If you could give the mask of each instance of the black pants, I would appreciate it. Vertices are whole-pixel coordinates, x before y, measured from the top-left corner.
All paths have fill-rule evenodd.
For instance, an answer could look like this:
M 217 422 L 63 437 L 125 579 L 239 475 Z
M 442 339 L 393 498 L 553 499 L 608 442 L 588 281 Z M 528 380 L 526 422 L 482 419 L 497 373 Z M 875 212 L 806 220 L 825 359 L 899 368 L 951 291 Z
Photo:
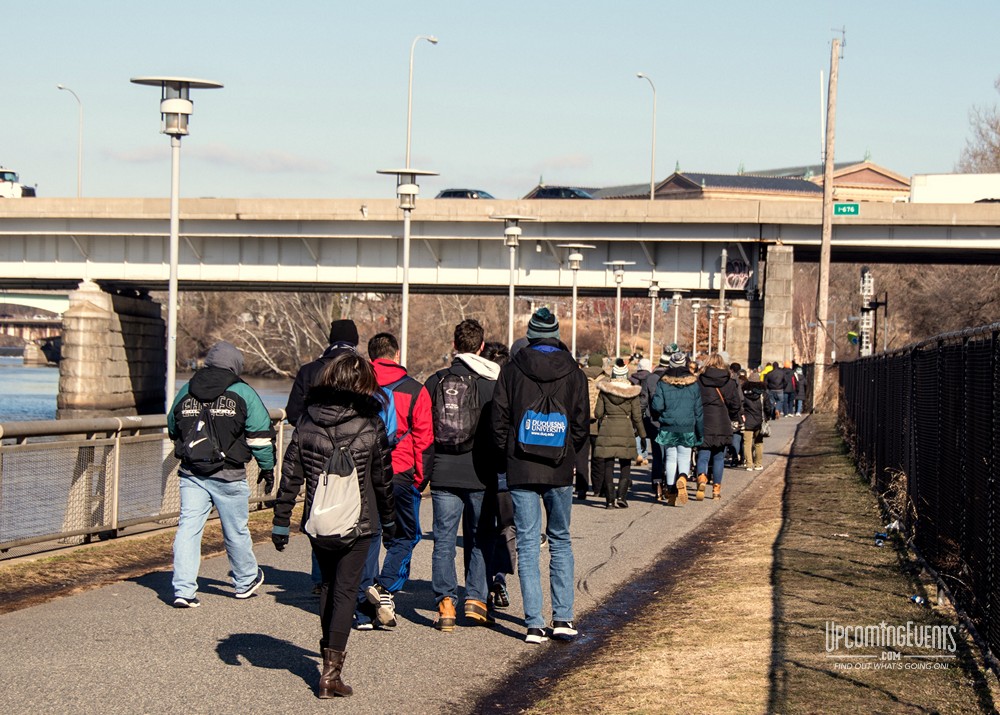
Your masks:
M 591 450 L 592 446 L 591 442 L 595 437 L 588 437 L 582 448 L 575 455 L 575 492 L 579 498 L 585 498 L 591 483 Z
M 610 503 L 617 499 L 626 500 L 631 483 L 630 475 L 632 459 L 617 459 L 620 471 L 617 492 L 614 485 L 614 474 L 615 458 L 594 460 L 599 464 L 598 478 L 603 477 L 603 489 L 606 494 L 606 501 Z
M 350 632 L 363 570 L 373 536 L 358 538 L 350 548 L 334 549 L 323 548 L 313 541 L 313 550 L 318 562 L 322 575 L 322 581 L 320 599 L 320 614 L 322 630 L 322 643 L 324 647 L 339 651 L 345 651 Z

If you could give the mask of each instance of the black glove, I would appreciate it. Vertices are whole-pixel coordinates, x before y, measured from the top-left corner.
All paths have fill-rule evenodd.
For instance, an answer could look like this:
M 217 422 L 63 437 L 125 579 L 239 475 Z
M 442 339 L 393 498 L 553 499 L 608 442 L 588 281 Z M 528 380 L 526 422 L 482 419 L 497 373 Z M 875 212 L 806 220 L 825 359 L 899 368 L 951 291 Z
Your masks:
M 257 481 L 258 484 L 264 483 L 264 492 L 269 495 L 272 491 L 274 486 L 274 469 L 261 469 Z
M 390 523 L 382 525 L 382 541 L 383 545 L 387 550 L 395 537 L 396 531 L 396 527 L 394 522 L 390 522 Z
M 289 542 L 289 536 L 286 534 L 282 534 L 272 533 L 271 536 L 272 541 L 277 551 L 281 552 Z

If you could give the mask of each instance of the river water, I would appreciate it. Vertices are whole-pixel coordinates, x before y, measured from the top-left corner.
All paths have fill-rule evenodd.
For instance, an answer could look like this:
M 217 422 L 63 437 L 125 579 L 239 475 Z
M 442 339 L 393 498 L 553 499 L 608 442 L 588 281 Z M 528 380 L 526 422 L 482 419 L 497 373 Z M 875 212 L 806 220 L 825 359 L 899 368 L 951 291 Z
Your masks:
M 21 357 L 0 357 L 0 423 L 19 421 L 55 419 L 59 372 L 57 367 L 25 366 Z M 268 409 L 284 408 L 292 385 L 292 380 L 249 377 L 245 379 L 257 391 Z M 179 387 L 190 379 L 190 373 L 179 373 L 176 378 Z

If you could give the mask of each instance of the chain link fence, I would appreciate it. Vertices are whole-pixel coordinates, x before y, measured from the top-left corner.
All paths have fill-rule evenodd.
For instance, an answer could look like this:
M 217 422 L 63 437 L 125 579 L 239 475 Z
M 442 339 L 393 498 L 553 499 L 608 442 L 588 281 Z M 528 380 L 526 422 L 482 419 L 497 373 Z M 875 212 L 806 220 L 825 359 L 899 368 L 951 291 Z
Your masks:
M 951 590 L 958 606 L 967 614 L 994 654 L 1000 653 L 1000 481 L 995 471 L 1000 451 L 1000 323 L 944 335 L 895 351 L 840 365 L 841 422 L 860 468 L 913 537 L 915 546 Z
M 95 538 L 108 538 L 129 527 L 175 525 L 180 510 L 178 462 L 173 455 L 173 444 L 166 436 L 166 415 L 8 423 L 0 426 L 0 561 L 38 551 L 40 544 L 55 542 L 65 545 L 83 543 Z M 283 410 L 272 410 L 270 416 L 277 432 L 278 458 L 276 473 L 280 473 L 280 464 L 292 430 L 285 427 Z M 256 481 L 258 470 L 255 460 L 247 464 L 251 508 L 260 507 L 268 496 Z

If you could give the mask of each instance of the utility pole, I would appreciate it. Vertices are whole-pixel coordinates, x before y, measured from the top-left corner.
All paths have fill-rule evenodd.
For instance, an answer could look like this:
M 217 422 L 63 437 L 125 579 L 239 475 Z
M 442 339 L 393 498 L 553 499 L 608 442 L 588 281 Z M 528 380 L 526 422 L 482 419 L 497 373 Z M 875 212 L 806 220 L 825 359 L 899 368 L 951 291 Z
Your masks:
M 841 42 L 835 38 L 832 42 L 830 75 L 827 100 L 826 143 L 825 147 L 821 245 L 817 307 L 817 340 L 816 361 L 814 377 L 814 390 L 816 395 L 823 395 L 825 366 L 827 355 L 827 320 L 828 310 L 832 228 L 834 149 L 837 85 Z

